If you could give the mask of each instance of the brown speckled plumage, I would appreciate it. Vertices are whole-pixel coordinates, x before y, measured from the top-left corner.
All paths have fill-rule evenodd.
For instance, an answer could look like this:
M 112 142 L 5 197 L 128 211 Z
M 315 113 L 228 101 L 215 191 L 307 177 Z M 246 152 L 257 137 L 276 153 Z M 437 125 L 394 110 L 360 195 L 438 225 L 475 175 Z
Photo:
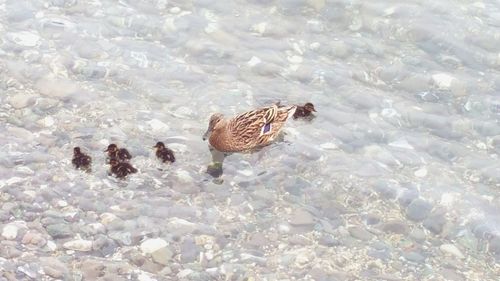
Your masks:
M 297 106 L 284 106 L 274 105 L 272 106 L 258 109 L 241 114 L 231 119 L 224 119 L 223 115 L 219 113 L 213 114 L 210 119 L 208 129 L 204 136 L 204 139 L 209 138 L 209 143 L 216 149 L 222 152 L 237 152 L 246 151 L 265 146 L 269 144 L 274 140 L 281 130 L 284 124 L 289 117 L 294 114 Z
M 128 175 L 132 173 L 137 173 L 135 172 L 139 171 L 130 164 L 125 162 L 120 162 L 116 159 L 111 159 L 110 162 L 111 170 L 110 168 L 110 173 L 118 178 L 124 178 Z
M 156 148 L 156 157 L 160 159 L 163 163 L 167 162 L 171 162 L 171 163 L 175 162 L 175 157 L 173 152 L 171 149 L 167 148 L 163 142 L 157 142 L 157 144 L 153 147 Z
M 108 162 L 112 159 L 116 159 L 120 162 L 128 162 L 132 157 L 128 150 L 124 148 L 118 148 L 116 144 L 110 144 L 106 150 L 103 152 L 107 152 L 108 156 Z
M 294 114 L 293 117 L 295 119 L 303 117 L 307 117 L 312 116 L 312 112 L 316 112 L 316 111 L 313 104 L 309 102 L 302 106 L 297 106 L 297 109 Z

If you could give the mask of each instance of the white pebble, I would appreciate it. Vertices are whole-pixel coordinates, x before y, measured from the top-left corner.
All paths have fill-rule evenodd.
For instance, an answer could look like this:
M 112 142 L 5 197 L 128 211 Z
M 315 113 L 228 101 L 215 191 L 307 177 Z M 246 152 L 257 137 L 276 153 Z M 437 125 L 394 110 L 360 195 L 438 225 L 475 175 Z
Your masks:
M 251 56 L 253 57 L 246 63 L 251 67 L 252 67 L 262 62 L 261 59 L 255 56 Z
M 448 74 L 444 73 L 440 73 L 432 75 L 432 79 L 434 83 L 438 88 L 443 89 L 448 89 L 450 88 L 453 81 L 457 79 L 456 78 Z
M 79 240 L 75 240 L 69 241 L 63 244 L 63 247 L 69 250 L 80 251 L 84 252 L 89 251 L 92 249 L 92 241 L 88 240 L 78 239 Z
M 320 145 L 320 149 L 321 148 L 325 150 L 334 150 L 338 148 L 338 147 L 335 143 L 329 142 L 325 143 L 324 143 Z
M 461 259 L 464 259 L 465 257 L 462 253 L 455 245 L 451 244 L 444 244 L 440 246 L 440 250 L 444 252 L 452 255 Z
M 157 119 L 153 119 L 151 120 L 146 122 L 151 128 L 154 132 L 165 131 L 169 129 L 169 126 L 163 122 Z
M 15 33 L 11 32 L 12 33 L 7 33 L 6 37 L 11 41 L 19 45 L 27 47 L 33 47 L 38 45 L 40 38 L 37 34 L 31 32 L 25 31 Z
M 57 249 L 57 246 L 54 242 L 49 240 L 48 242 L 47 240 L 47 244 L 46 244 L 49 250 L 54 251 Z
M 423 167 L 419 169 L 414 172 L 414 175 L 417 177 L 422 178 L 426 176 L 428 172 L 426 168 L 427 167 Z
M 2 237 L 3 237 L 8 240 L 12 240 L 16 238 L 17 236 L 18 231 L 18 227 L 16 225 L 12 224 L 8 224 L 3 228 L 2 233 Z
M 140 247 L 142 252 L 146 254 L 150 254 L 158 250 L 167 246 L 168 244 L 166 241 L 160 238 L 155 238 L 151 239 L 148 239 L 141 243 Z

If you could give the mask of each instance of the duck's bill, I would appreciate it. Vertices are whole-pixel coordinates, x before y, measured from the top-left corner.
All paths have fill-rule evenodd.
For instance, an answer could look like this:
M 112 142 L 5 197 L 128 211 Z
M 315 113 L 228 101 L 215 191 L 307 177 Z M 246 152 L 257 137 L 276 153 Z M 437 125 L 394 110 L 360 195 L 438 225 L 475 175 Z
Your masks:
M 210 132 L 208 129 L 203 135 L 202 139 L 204 140 L 202 141 L 206 141 L 208 139 Z

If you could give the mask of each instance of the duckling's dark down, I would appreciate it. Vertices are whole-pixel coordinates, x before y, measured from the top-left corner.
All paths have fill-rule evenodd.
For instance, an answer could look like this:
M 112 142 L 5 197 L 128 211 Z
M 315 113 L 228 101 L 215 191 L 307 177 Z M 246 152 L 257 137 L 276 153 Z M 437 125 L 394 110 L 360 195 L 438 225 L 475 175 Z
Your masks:
M 118 148 L 116 144 L 110 144 L 106 150 L 103 152 L 107 152 L 108 154 L 108 161 L 111 159 L 116 159 L 120 162 L 128 162 L 132 157 L 128 150 L 124 148 Z
M 296 111 L 295 112 L 293 116 L 294 119 L 304 117 L 315 116 L 311 113 L 316 111 L 313 104 L 309 102 L 303 106 L 297 105 Z
M 171 163 L 175 162 L 175 157 L 173 151 L 165 146 L 163 142 L 157 142 L 157 144 L 153 147 L 156 148 L 156 157 L 160 159 L 163 163 L 167 162 L 171 162 Z
M 73 152 L 73 156 L 72 163 L 76 169 L 86 170 L 84 171 L 90 172 L 91 168 L 91 157 L 81 152 L 81 151 L 80 147 L 74 147 Z
M 118 178 L 124 178 L 128 175 L 132 173 L 137 173 L 135 172 L 139 171 L 130 164 L 125 162 L 119 162 L 119 160 L 112 158 L 110 161 L 111 168 L 110 170 L 111 174 L 116 176 Z

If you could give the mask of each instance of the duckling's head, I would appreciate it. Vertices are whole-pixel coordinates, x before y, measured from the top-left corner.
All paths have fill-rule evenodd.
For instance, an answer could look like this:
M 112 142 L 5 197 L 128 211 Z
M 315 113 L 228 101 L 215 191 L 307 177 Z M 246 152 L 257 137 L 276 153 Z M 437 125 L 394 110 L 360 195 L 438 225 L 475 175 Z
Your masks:
M 109 164 L 113 167 L 118 165 L 119 163 L 119 161 L 118 160 L 113 158 L 114 159 L 110 159 Z
M 81 152 L 80 147 L 74 147 L 73 151 L 75 155 L 76 154 L 80 154 Z
M 104 152 L 114 152 L 118 150 L 118 148 L 116 144 L 110 144 Z
M 157 142 L 155 146 L 152 148 L 162 149 L 160 148 L 165 148 L 165 146 L 163 142 Z
M 203 140 L 207 140 L 210 136 L 211 133 L 222 125 L 224 117 L 224 115 L 219 113 L 214 113 L 210 118 L 208 128 L 204 135 L 203 136 Z
M 316 112 L 316 111 L 313 104 L 309 102 L 304 105 L 305 110 L 306 110 L 310 112 Z

